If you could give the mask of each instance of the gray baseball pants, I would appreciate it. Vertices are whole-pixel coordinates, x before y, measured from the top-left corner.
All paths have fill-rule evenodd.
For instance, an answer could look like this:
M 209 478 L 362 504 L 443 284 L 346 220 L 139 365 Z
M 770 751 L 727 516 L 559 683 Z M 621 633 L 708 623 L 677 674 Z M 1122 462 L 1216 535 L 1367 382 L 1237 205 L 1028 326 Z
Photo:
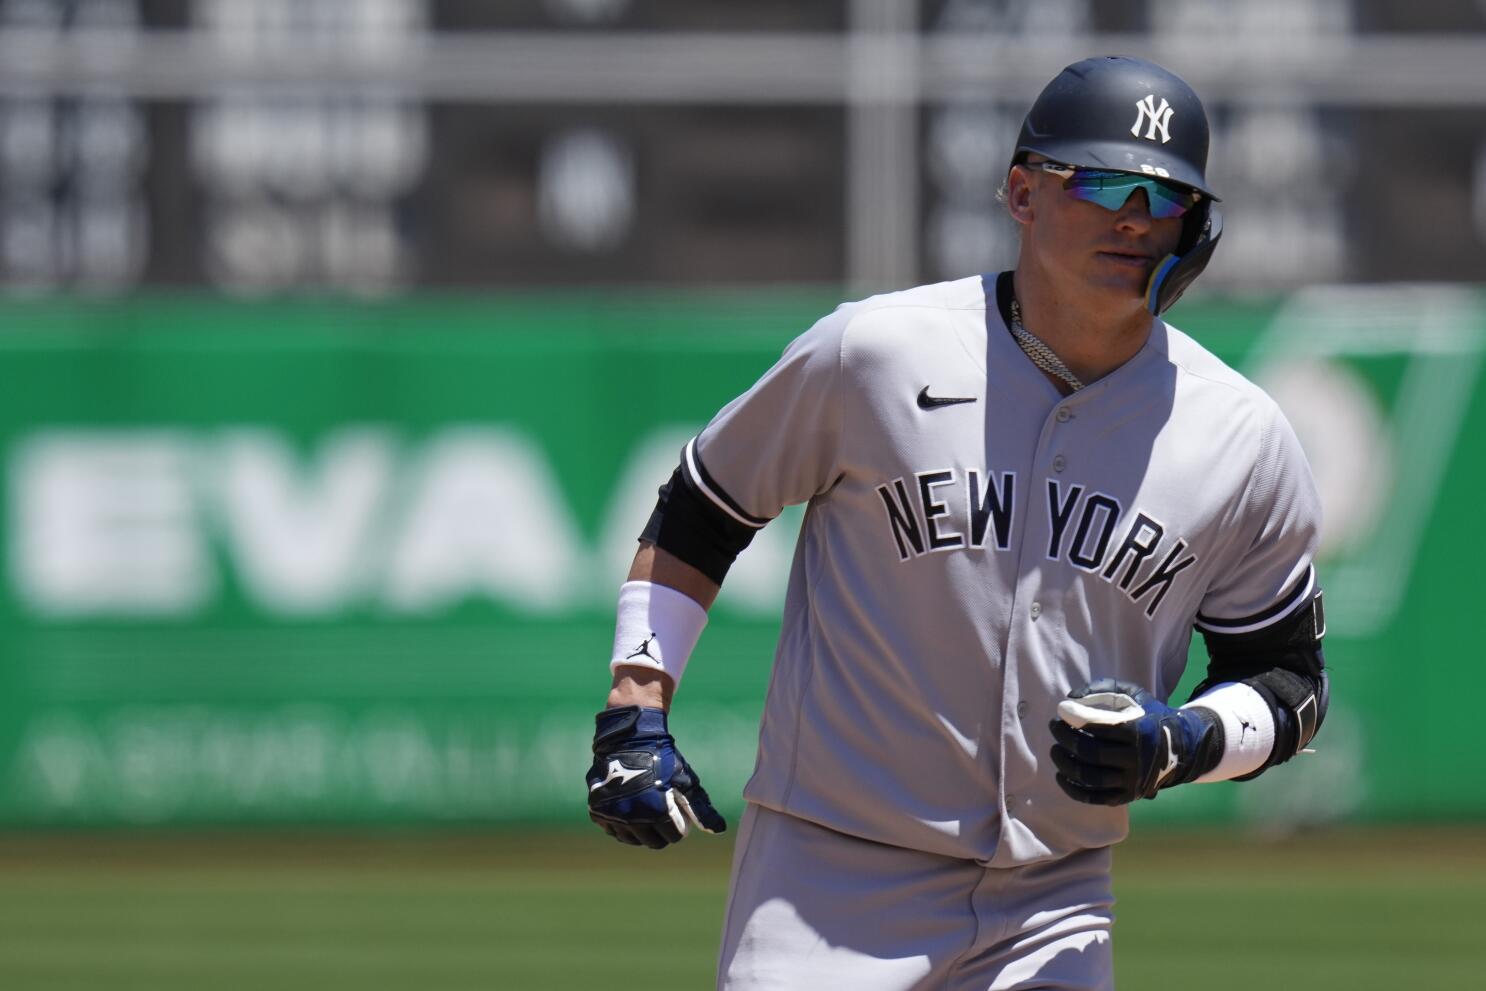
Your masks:
M 1109 848 L 1084 850 L 1061 860 L 1014 868 L 985 868 L 976 863 L 855 838 L 751 803 L 739 823 L 719 966 L 718 988 L 727 991 L 1031 991 L 1035 989 L 1113 991 L 1111 943 L 1112 903 Z

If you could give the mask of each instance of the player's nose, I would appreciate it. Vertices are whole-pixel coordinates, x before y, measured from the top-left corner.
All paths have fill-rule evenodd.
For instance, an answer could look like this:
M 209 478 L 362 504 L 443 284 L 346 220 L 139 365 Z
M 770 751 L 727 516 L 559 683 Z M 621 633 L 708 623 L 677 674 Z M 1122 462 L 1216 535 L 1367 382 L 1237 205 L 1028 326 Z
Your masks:
M 1136 187 L 1116 214 L 1116 225 L 1119 229 L 1142 233 L 1150 229 L 1152 222 L 1146 190 Z

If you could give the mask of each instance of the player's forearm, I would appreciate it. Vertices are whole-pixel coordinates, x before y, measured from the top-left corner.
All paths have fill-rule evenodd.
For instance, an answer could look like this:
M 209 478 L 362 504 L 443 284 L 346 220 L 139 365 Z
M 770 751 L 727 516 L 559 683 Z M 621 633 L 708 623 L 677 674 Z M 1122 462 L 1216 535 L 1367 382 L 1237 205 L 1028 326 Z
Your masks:
M 619 629 L 616 639 L 612 686 L 607 700 L 607 706 L 637 705 L 668 710 L 677 680 L 667 670 L 679 672 L 678 664 L 683 667 L 709 607 L 718 595 L 719 585 L 693 566 L 645 541 L 635 556 L 626 582 L 647 582 L 660 587 L 645 594 L 668 597 L 669 602 L 647 602 L 649 615 L 641 630 L 634 615 L 625 615 L 625 597 L 621 595 Z M 696 605 L 683 604 L 677 613 L 678 596 L 666 593 L 678 593 Z
M 710 609 L 720 590 L 720 585 L 696 568 L 649 542 L 643 542 L 636 554 L 627 577 L 628 581 L 648 581 L 669 587 L 683 593 L 701 605 L 703 609 Z

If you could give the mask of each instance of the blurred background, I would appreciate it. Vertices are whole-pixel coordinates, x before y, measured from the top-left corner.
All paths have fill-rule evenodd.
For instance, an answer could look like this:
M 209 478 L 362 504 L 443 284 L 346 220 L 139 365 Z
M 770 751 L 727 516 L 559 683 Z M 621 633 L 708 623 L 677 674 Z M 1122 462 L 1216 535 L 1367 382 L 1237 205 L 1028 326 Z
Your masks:
M 1215 129 L 1209 173 L 1228 223 L 1214 262 L 1170 318 L 1279 399 L 1314 465 L 1328 514 L 1323 556 L 1334 701 L 1316 752 L 1252 783 L 1176 790 L 1141 806 L 1117 870 L 1121 986 L 1150 987 L 1174 963 L 1204 967 L 1212 989 L 1301 975 L 1312 987 L 1478 986 L 1486 958 L 1475 925 L 1486 911 L 1486 791 L 1475 722 L 1447 703 L 1472 689 L 1480 663 L 1486 243 L 1486 2 L 1453 0 L 826 0 L 0 0 L 0 546 L 0 987 L 570 988 L 708 986 L 726 880 L 728 838 L 698 838 L 663 856 L 616 847 L 586 825 L 580 779 L 607 678 L 613 600 L 644 520 L 684 441 L 770 364 L 786 342 L 844 298 L 1012 266 L 1015 231 L 994 200 L 1025 107 L 1062 66 L 1092 54 L 1137 54 L 1169 65 L 1202 93 Z M 754 746 L 798 512 L 763 531 L 732 572 L 677 704 L 676 732 L 723 809 L 735 817 Z M 626 939 L 634 914 L 665 927 L 669 948 Z

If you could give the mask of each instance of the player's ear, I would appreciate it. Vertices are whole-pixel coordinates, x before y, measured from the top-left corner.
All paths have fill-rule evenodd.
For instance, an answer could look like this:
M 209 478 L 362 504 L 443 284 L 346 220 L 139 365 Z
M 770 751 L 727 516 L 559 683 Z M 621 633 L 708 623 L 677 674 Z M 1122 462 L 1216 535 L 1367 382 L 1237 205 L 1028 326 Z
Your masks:
M 1015 165 L 1010 170 L 1005 185 L 1003 198 L 1008 211 L 1014 220 L 1023 225 L 1031 225 L 1034 215 L 1032 200 L 1032 175 L 1028 169 L 1020 165 Z

